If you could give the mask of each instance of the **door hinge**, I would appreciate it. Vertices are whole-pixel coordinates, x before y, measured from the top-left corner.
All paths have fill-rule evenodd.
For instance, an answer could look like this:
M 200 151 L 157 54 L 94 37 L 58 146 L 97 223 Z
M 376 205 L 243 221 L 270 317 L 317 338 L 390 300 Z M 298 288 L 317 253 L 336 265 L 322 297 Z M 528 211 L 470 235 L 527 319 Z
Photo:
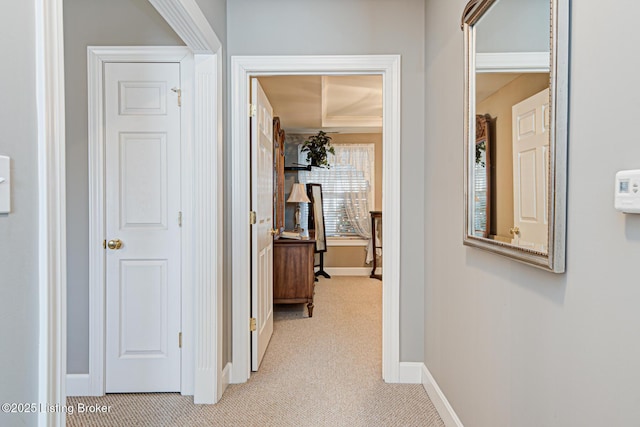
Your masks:
M 182 332 L 179 332 L 178 337 L 178 344 L 179 348 L 182 348 Z
M 175 87 L 171 89 L 173 92 L 177 93 L 178 97 L 177 102 L 178 100 L 178 106 L 181 107 L 181 89 L 176 87 Z
M 254 104 L 249 104 L 249 116 L 251 117 L 255 117 L 257 110 L 257 106 Z
M 250 214 L 250 223 L 251 225 L 256 224 L 257 220 L 256 212 L 255 211 L 251 211 Z
M 178 213 L 178 223 L 179 227 L 182 227 L 182 213 L 180 210 Z
M 250 331 L 252 332 L 256 331 L 256 318 L 250 318 Z
M 104 240 L 103 241 L 103 249 L 106 249 L 107 245 L 107 243 L 106 239 Z

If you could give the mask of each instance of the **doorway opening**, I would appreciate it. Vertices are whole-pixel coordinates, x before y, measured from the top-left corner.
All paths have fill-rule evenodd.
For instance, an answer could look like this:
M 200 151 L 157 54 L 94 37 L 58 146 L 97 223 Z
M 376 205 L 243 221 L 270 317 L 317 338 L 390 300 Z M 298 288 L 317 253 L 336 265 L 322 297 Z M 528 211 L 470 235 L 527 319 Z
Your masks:
M 252 314 L 256 327 L 252 332 L 251 357 L 252 371 L 257 371 L 283 310 L 297 317 L 312 317 L 316 294 L 326 295 L 317 288 L 330 286 L 342 276 L 376 277 L 374 259 L 380 262 L 381 248 L 380 232 L 373 245 L 371 212 L 380 213 L 382 205 L 382 75 L 280 75 L 251 78 L 252 211 L 256 217 L 252 228 Z M 348 324 L 355 323 L 358 309 L 343 313 Z M 307 303 L 307 313 L 295 312 L 295 307 L 283 305 Z M 356 281 L 347 281 L 343 292 L 355 286 Z M 318 309 L 336 314 L 333 307 L 325 306 Z M 268 272 L 273 283 L 267 283 L 262 272 Z M 381 308 L 379 303 L 372 308 L 380 315 Z M 262 162 L 265 150 L 269 152 L 268 161 Z M 371 285 L 380 292 L 378 282 Z M 364 286 L 362 299 L 367 299 Z
M 308 56 L 232 57 L 232 104 L 233 218 L 246 218 L 251 210 L 251 189 L 250 178 L 247 172 L 250 168 L 249 116 L 246 112 L 246 103 L 250 92 L 249 83 L 252 77 L 281 76 L 378 76 L 382 81 L 382 124 L 381 137 L 384 162 L 382 169 L 381 207 L 385 214 L 385 225 L 382 238 L 385 243 L 385 255 L 383 259 L 382 320 L 382 377 L 387 382 L 399 382 L 399 242 L 399 237 L 400 141 L 400 57 L 393 55 L 375 55 L 371 56 Z M 249 221 L 236 220 L 233 224 L 233 302 L 232 361 L 231 382 L 236 383 L 246 382 L 250 375 L 250 334 L 248 326 L 250 315 L 251 251 L 250 239 L 251 233 Z

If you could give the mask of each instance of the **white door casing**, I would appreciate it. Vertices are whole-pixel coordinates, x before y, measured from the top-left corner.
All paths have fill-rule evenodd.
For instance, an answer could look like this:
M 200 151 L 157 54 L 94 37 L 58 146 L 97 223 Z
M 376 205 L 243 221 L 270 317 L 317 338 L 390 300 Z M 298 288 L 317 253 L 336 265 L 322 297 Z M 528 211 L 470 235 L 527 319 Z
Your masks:
M 53 406 L 58 405 L 63 406 L 66 402 L 67 349 L 66 272 L 66 190 L 65 139 L 65 98 L 63 8 L 63 0 L 37 0 L 32 3 L 34 23 L 33 33 L 28 36 L 35 36 L 34 68 L 35 98 L 38 114 L 32 125 L 37 128 L 38 186 L 37 191 L 38 203 L 32 209 L 37 210 L 38 220 L 38 309 L 39 313 L 37 398 L 39 405 Z M 36 422 L 39 427 L 56 427 L 65 425 L 65 411 L 39 411 Z
M 401 136 L 400 127 L 401 59 L 399 55 L 329 55 L 325 56 L 232 56 L 231 61 L 231 93 L 232 205 L 232 217 L 237 219 L 232 222 L 233 247 L 232 260 L 233 287 L 232 292 L 232 350 L 231 383 L 247 382 L 251 371 L 250 333 L 247 323 L 251 313 L 250 279 L 251 269 L 250 226 L 243 220 L 251 209 L 251 184 L 248 175 L 250 155 L 249 142 L 249 115 L 247 111 L 251 77 L 267 75 L 322 75 L 367 74 L 381 75 L 383 82 L 383 163 L 382 209 L 385 213 L 385 226 L 383 232 L 386 256 L 383 260 L 382 321 L 382 378 L 387 382 L 404 382 L 400 370 L 400 289 L 400 168 Z
M 529 248 L 537 251 L 546 252 L 548 248 L 548 208 L 547 201 L 549 166 L 549 89 L 545 89 L 512 107 L 513 155 L 514 211 L 514 226 L 519 230 L 514 235 L 513 243 L 519 246 Z
M 251 258 L 252 256 L 251 305 L 252 317 L 256 319 L 256 327 L 251 336 L 252 370 L 257 371 L 268 346 L 273 330 L 273 237 L 271 233 L 273 226 L 273 110 L 257 78 L 252 78 L 251 83 L 251 101 L 252 107 L 251 130 L 251 183 L 252 187 L 251 200 L 252 208 L 256 216 L 256 222 L 252 227 L 251 239 L 252 243 Z
M 174 62 L 180 64 L 182 97 L 181 115 L 182 213 L 182 294 L 182 395 L 193 395 L 194 403 L 209 404 L 219 400 L 229 380 L 230 362 L 221 367 L 223 346 L 222 263 L 222 225 L 223 199 L 217 196 L 222 192 L 222 128 L 221 73 L 220 48 L 213 54 L 193 55 L 189 48 L 177 46 L 162 47 L 156 46 L 102 46 L 87 48 L 89 76 L 89 253 L 90 299 L 89 375 L 68 375 L 67 380 L 70 396 L 104 395 L 105 312 L 104 287 L 105 272 L 103 242 L 105 235 L 104 212 L 104 130 L 103 69 L 107 62 Z
M 105 208 L 106 238 L 109 242 L 106 254 L 106 392 L 180 392 L 180 370 L 181 354 L 178 337 L 180 330 L 180 207 L 180 109 L 178 105 L 180 82 L 180 65 L 176 63 L 107 63 L 104 68 L 105 78 Z M 122 241 L 122 248 L 112 248 L 112 242 Z

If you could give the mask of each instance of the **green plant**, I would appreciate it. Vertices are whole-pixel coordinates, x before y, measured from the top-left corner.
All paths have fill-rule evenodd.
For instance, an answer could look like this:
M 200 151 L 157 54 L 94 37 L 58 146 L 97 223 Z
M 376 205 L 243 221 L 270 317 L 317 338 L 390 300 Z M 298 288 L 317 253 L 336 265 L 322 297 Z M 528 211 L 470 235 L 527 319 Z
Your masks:
M 301 151 L 307 153 L 307 160 L 313 166 L 330 168 L 327 157 L 328 153 L 335 154 L 334 148 L 331 145 L 331 139 L 325 132 L 319 131 L 317 135 L 312 136 L 307 140 L 303 142 Z

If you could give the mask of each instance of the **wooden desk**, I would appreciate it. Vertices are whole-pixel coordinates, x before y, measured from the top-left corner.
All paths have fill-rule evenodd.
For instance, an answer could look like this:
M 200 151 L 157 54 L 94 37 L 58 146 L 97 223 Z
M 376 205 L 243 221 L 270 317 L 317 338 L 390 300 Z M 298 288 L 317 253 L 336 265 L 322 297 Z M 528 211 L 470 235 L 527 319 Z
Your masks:
M 307 303 L 309 317 L 312 317 L 314 306 L 313 302 L 314 292 L 314 256 L 315 240 L 298 240 L 281 238 L 274 241 L 274 255 L 273 259 L 274 277 L 273 304 Z

